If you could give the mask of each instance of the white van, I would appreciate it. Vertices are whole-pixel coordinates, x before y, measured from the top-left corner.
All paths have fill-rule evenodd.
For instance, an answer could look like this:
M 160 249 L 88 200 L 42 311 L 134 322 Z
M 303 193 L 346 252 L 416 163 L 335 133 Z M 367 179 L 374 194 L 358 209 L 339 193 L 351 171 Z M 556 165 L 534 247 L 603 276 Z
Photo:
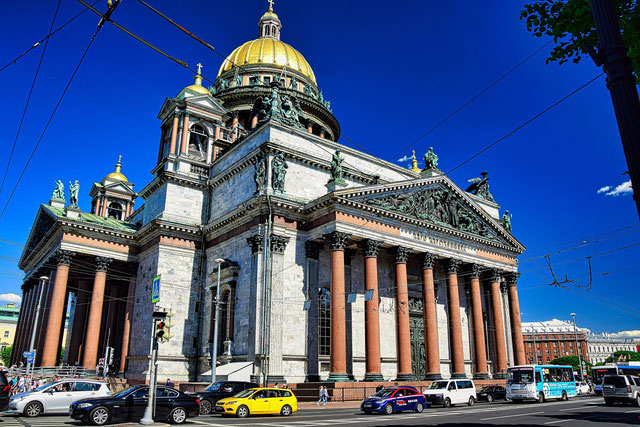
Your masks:
M 461 380 L 438 380 L 433 382 L 424 393 L 426 400 L 429 405 L 442 405 L 446 407 L 457 404 L 467 404 L 473 407 L 477 399 L 475 383 L 471 380 L 459 379 Z

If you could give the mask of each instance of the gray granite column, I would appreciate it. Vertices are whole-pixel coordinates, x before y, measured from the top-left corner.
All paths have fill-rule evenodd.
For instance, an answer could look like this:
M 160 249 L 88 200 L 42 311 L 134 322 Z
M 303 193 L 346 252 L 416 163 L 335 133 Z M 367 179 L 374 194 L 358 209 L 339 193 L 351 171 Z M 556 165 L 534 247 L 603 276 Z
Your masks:
M 285 271 L 284 253 L 287 245 L 290 239 L 289 237 L 271 234 L 270 239 L 270 245 L 272 262 L 271 271 L 271 289 L 269 302 L 267 300 L 269 315 L 269 344 L 267 382 L 271 384 L 280 383 L 285 383 L 283 360 L 282 361 L 283 337 L 283 331 L 284 317 L 286 314 L 287 307 L 284 303 Z
M 249 313 L 247 355 L 247 361 L 254 363 L 251 380 L 258 383 L 260 382 L 260 371 L 262 355 L 261 343 L 262 331 L 262 320 L 260 315 L 263 306 L 262 295 L 263 283 L 262 278 L 263 258 L 262 258 L 264 238 L 263 234 L 256 234 L 246 239 L 252 251 L 250 270 L 250 301 L 248 305 Z
M 306 278 L 306 292 L 307 298 L 310 302 L 310 306 L 307 314 L 307 366 L 306 382 L 316 382 L 320 381 L 319 366 L 318 327 L 318 304 L 319 300 L 318 295 L 319 269 L 319 254 L 323 246 L 321 242 L 307 241 L 305 244 L 307 271 Z

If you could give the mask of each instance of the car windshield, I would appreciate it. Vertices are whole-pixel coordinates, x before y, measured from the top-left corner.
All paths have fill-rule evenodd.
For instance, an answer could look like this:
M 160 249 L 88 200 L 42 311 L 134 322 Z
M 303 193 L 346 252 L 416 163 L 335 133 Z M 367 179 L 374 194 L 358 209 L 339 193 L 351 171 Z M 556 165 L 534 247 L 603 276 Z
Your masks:
M 448 382 L 444 381 L 434 381 L 429 387 L 429 389 L 445 389 L 447 386 Z
M 41 391 L 51 386 L 51 384 L 44 384 L 35 389 L 35 391 Z
M 623 376 L 605 376 L 604 381 L 604 385 L 611 385 L 617 388 L 625 388 L 627 384 Z
M 486 387 L 482 387 L 479 391 L 480 392 L 488 392 L 492 391 L 492 387 L 488 386 L 484 386 Z
M 253 394 L 256 390 L 252 389 L 246 389 L 234 395 L 233 397 L 241 398 L 245 398 L 248 397 Z
M 127 395 L 132 392 L 135 388 L 136 387 L 130 387 L 116 394 L 114 397 L 118 398 L 123 397 Z
M 516 369 L 510 369 L 508 372 L 508 376 L 507 383 L 522 383 L 527 384 L 533 382 L 533 368 L 518 368 Z
M 387 397 L 391 395 L 394 391 L 394 389 L 383 389 L 374 394 L 375 397 Z
M 213 384 L 212 384 L 206 388 L 205 387 L 205 391 L 212 392 L 219 392 L 224 384 L 224 382 L 217 382 Z

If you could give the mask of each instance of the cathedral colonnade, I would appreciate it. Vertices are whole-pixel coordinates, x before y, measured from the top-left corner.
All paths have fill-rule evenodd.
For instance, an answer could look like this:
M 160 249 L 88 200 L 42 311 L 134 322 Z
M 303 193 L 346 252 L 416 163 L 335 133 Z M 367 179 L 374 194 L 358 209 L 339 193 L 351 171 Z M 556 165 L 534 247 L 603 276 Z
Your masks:
M 58 249 L 47 265 L 55 266 L 42 281 L 30 280 L 23 285 L 23 301 L 12 356 L 12 363 L 23 361 L 22 353 L 29 350 L 32 333 L 35 329 L 35 341 L 33 346 L 36 350 L 35 366 L 50 367 L 66 363 L 71 366 L 77 365 L 93 370 L 104 355 L 107 346 L 115 348 L 113 368 L 124 371 L 128 353 L 136 280 L 135 276 L 126 277 L 120 272 L 109 273 L 114 259 L 100 256 L 89 256 L 66 250 Z
M 475 263 L 465 263 L 455 258 L 440 258 L 429 252 L 412 253 L 408 247 L 388 247 L 394 263 L 395 325 L 380 324 L 379 271 L 379 253 L 385 249 L 381 240 L 365 239 L 357 242 L 363 258 L 363 283 L 365 295 L 363 322 L 345 317 L 348 291 L 345 287 L 345 249 L 353 243 L 349 234 L 335 231 L 323 236 L 330 255 L 330 362 L 329 381 L 346 381 L 350 379 L 347 370 L 348 328 L 362 328 L 365 336 L 365 381 L 379 381 L 383 379 L 381 364 L 381 330 L 395 326 L 397 376 L 393 379 L 401 381 L 442 379 L 441 365 L 449 363 L 451 378 L 466 378 L 469 372 L 465 368 L 465 343 L 469 346 L 472 377 L 478 379 L 505 378 L 509 358 L 506 334 L 510 335 L 513 348 L 513 365 L 525 364 L 517 287 L 518 273 L 502 271 Z M 409 295 L 420 287 L 422 312 L 425 372 L 416 373 L 410 330 Z M 407 264 L 411 256 L 418 260 L 422 270 L 421 283 L 407 283 Z M 439 319 L 438 307 L 439 286 L 446 286 L 446 319 Z M 468 310 L 469 343 L 463 342 L 463 323 L 460 310 Z M 449 358 L 440 359 L 442 346 L 449 348 Z M 447 272 L 444 277 L 435 277 L 436 266 Z M 447 342 L 442 344 L 442 327 L 448 328 Z M 504 313 L 504 299 L 508 299 L 508 312 Z M 467 304 L 460 304 L 466 294 Z M 317 368 L 310 366 L 309 371 L 317 372 Z M 317 246 L 323 243 L 308 241 Z M 505 325 L 511 325 L 511 330 L 507 331 Z

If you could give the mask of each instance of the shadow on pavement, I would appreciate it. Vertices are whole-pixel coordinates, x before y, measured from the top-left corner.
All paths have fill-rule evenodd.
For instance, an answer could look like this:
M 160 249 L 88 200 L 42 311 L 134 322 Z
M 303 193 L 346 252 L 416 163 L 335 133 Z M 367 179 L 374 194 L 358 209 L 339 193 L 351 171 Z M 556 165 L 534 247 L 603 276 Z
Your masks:
M 612 424 L 629 424 L 636 425 L 640 424 L 640 413 L 608 412 L 603 410 L 595 412 L 591 411 L 588 413 L 578 414 L 574 413 L 558 414 L 540 414 L 536 416 L 540 418 L 545 418 L 549 420 L 574 420 L 578 423 L 583 422 L 588 422 Z

